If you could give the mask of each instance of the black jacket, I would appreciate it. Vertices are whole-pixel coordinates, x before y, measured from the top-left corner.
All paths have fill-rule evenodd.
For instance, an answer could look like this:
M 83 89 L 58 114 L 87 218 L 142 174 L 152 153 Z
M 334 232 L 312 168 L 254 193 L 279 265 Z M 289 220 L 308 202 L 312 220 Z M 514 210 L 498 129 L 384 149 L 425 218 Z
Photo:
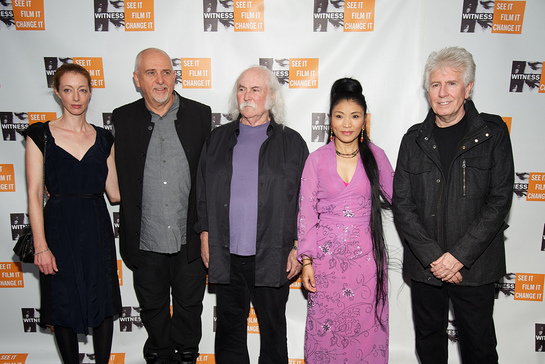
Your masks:
M 296 221 L 298 209 L 298 199 L 301 175 L 308 152 L 306 144 L 302 138 L 296 131 L 278 124 L 272 119 L 266 133 L 268 138 L 263 142 L 259 152 L 257 246 L 255 265 L 255 285 L 261 286 L 279 287 L 287 282 L 286 264 L 288 256 L 297 237 Z M 195 227 L 196 232 L 208 231 L 210 252 L 209 279 L 211 283 L 229 283 L 230 269 L 230 237 L 229 212 L 233 149 L 236 144 L 239 131 L 239 120 L 214 129 L 202 150 L 197 179 L 197 199 L 198 221 Z
M 396 223 L 404 243 L 404 273 L 409 279 L 434 285 L 441 285 L 442 281 L 434 277 L 430 270 L 430 264 L 448 251 L 465 266 L 460 271 L 464 280 L 459 285 L 475 286 L 495 282 L 506 273 L 503 231 L 508 227 L 505 220 L 511 206 L 514 177 L 514 170 L 511 143 L 507 127 L 499 115 L 479 114 L 472 101 L 466 101 L 465 108 L 468 124 L 466 132 L 456 151 L 450 170 L 449 182 L 445 184 L 445 174 L 442 170 L 439 152 L 433 137 L 433 125 L 436 116 L 431 109 L 424 122 L 410 128 L 401 143 L 394 180 L 393 210 Z
M 133 269 L 138 266 L 138 255 L 140 243 L 141 209 L 144 167 L 149 143 L 154 125 L 151 121 L 151 115 L 145 104 L 144 98 L 114 110 L 112 116 L 115 132 L 115 157 L 121 195 L 119 237 L 121 255 L 128 268 Z M 187 261 L 192 261 L 200 257 L 200 239 L 193 229 L 196 218 L 195 191 L 195 182 L 200 152 L 211 128 L 211 111 L 210 107 L 183 97 L 176 93 L 179 98 L 179 107 L 175 124 L 177 133 L 188 160 L 191 177 L 191 187 L 189 198 L 187 221 Z

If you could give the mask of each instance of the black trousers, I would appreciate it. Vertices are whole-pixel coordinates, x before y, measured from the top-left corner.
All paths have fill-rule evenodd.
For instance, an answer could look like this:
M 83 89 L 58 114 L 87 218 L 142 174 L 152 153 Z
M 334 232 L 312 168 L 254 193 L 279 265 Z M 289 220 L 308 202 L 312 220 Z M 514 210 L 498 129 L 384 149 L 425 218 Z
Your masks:
M 411 281 L 411 293 L 414 324 L 415 328 L 416 349 L 422 364 L 448 364 L 448 341 L 447 332 L 449 305 L 449 298 L 452 302 L 461 353 L 462 363 L 467 364 L 498 364 L 498 357 L 496 349 L 497 344 L 493 319 L 493 310 L 495 295 L 493 283 L 475 287 L 446 284 L 439 287 L 413 281 Z
M 255 286 L 255 256 L 245 256 L 231 255 L 230 285 L 217 285 L 216 296 L 217 296 L 215 354 L 217 364 L 249 364 L 250 360 L 247 348 L 247 320 L 251 300 L 255 309 L 259 325 L 260 335 L 260 353 L 259 364 L 287 364 L 288 362 L 285 309 L 289 292 L 289 282 L 279 288 Z
M 202 304 L 205 288 L 205 268 L 200 258 L 188 264 L 186 256 L 186 247 L 182 246 L 181 251 L 175 254 L 163 254 L 140 250 L 139 265 L 133 272 L 133 279 L 135 291 L 141 308 L 140 316 L 148 334 L 148 338 L 144 346 L 144 356 L 149 353 L 156 353 L 165 358 L 169 357 L 177 351 L 198 351 L 198 347 L 202 334 L 201 320 Z M 170 311 L 171 295 L 172 297 L 172 317 Z

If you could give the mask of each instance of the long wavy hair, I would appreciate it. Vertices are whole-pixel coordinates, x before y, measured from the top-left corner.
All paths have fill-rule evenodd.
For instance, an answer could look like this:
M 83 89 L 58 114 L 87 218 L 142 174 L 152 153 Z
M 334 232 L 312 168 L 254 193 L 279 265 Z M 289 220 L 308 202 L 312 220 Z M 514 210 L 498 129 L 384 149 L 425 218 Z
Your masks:
M 391 205 L 380 185 L 378 168 L 376 160 L 369 145 L 370 141 L 366 132 L 364 132 L 363 142 L 357 137 L 360 154 L 360 156 L 371 186 L 371 212 L 370 225 L 374 258 L 376 266 L 376 273 L 377 281 L 375 293 L 375 317 L 383 329 L 385 326 L 381 319 L 381 315 L 387 300 L 387 275 L 385 272 L 387 264 L 388 258 L 387 248 L 385 243 L 382 216 L 382 209 L 391 209 Z M 350 78 L 343 78 L 336 81 L 333 85 L 331 90 L 329 115 L 331 116 L 335 106 L 342 101 L 351 101 L 355 102 L 362 107 L 365 117 L 367 114 L 367 106 L 361 84 L 357 80 Z

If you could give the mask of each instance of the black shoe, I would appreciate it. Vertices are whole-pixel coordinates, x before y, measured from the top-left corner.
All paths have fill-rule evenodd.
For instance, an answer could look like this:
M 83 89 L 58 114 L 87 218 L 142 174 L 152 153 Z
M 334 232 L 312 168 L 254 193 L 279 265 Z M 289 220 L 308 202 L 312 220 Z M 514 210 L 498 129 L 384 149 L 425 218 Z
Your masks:
M 170 361 L 168 357 L 166 357 L 162 356 L 157 353 L 146 353 L 145 356 L 146 364 L 170 364 Z
M 199 353 L 194 351 L 184 351 L 177 354 L 181 357 L 181 361 L 176 363 L 185 364 L 196 364 L 196 361 L 199 355 Z

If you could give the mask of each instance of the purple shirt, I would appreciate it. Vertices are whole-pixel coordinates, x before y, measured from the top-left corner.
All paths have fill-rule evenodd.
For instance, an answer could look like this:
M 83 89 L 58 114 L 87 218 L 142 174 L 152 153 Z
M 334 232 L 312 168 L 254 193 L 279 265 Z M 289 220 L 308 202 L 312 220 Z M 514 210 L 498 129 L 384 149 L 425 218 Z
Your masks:
M 232 165 L 233 169 L 232 173 L 229 217 L 230 227 L 230 253 L 245 256 L 256 255 L 258 187 L 258 177 L 259 155 L 260 148 L 262 144 L 267 138 L 267 130 L 269 123 L 253 127 L 239 123 L 239 134 L 233 152 Z

